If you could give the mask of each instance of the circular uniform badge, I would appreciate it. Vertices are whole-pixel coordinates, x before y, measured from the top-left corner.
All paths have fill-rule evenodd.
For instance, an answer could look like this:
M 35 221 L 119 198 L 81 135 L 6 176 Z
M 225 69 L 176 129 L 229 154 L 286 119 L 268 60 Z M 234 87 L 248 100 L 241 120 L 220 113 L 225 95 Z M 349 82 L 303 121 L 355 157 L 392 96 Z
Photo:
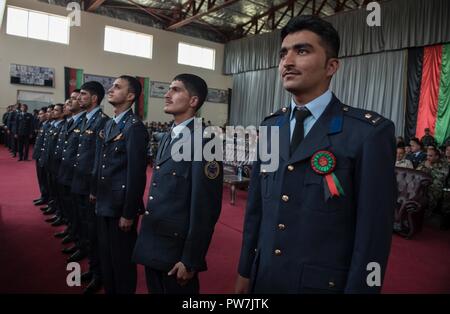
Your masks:
M 330 173 L 335 169 L 336 165 L 336 158 L 331 152 L 327 151 L 317 151 L 311 158 L 311 166 L 313 170 L 317 173 L 321 175 L 326 175 Z
M 219 176 L 220 172 L 220 167 L 217 161 L 210 161 L 205 165 L 204 170 L 206 177 L 212 180 L 217 178 Z

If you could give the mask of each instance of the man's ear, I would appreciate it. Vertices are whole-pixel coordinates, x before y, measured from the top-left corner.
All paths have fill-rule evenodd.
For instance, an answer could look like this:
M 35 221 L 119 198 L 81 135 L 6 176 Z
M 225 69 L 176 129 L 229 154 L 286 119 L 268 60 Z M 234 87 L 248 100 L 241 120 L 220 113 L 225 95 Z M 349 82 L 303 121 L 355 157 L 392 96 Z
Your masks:
M 339 59 L 337 58 L 330 58 L 327 62 L 326 68 L 328 77 L 331 77 L 336 73 L 339 67 Z
M 128 102 L 132 103 L 137 100 L 135 98 L 135 93 L 129 92 L 127 95 L 127 99 L 126 97 L 127 101 L 130 101 Z
M 199 97 L 197 96 L 192 96 L 190 99 L 190 107 L 194 109 L 194 111 L 197 111 L 197 109 L 199 102 Z
M 92 95 L 91 98 L 92 102 L 96 102 L 94 103 L 98 104 L 98 96 L 96 95 Z

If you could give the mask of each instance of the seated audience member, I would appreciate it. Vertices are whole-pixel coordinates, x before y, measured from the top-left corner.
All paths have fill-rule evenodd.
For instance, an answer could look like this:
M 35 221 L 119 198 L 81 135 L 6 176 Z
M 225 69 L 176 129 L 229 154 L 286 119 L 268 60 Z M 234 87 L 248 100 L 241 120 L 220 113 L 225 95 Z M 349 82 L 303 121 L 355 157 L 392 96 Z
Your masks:
M 410 154 L 411 152 L 411 147 L 409 143 L 407 144 L 405 144 L 405 151 L 406 155 Z
M 437 144 L 436 143 L 434 137 L 430 134 L 430 130 L 429 128 L 425 128 L 424 130 L 425 134 L 421 139 L 422 144 L 426 149 L 429 146 Z
M 447 145 L 446 143 L 445 152 L 445 157 L 444 159 L 446 160 L 447 164 L 450 164 L 450 143 L 448 143 Z
M 426 160 L 427 156 L 422 150 L 422 145 L 420 141 L 416 138 L 411 138 L 410 143 L 411 148 L 411 152 L 406 156 L 406 159 L 410 160 L 412 162 L 414 169 L 422 162 Z
M 421 163 L 417 168 L 417 170 L 423 171 L 431 175 L 433 181 L 432 182 L 428 189 L 428 197 L 429 203 L 428 210 L 426 215 L 430 215 L 436 211 L 439 204 L 440 200 L 442 200 L 444 184 L 448 173 L 448 164 L 442 161 L 440 151 L 434 146 L 429 146 L 427 149 L 427 156 L 426 160 Z
M 408 168 L 413 169 L 413 165 L 411 161 L 406 159 L 405 158 L 406 154 L 405 151 L 405 147 L 404 147 L 401 142 L 397 147 L 397 153 L 396 162 L 395 166 L 398 167 Z

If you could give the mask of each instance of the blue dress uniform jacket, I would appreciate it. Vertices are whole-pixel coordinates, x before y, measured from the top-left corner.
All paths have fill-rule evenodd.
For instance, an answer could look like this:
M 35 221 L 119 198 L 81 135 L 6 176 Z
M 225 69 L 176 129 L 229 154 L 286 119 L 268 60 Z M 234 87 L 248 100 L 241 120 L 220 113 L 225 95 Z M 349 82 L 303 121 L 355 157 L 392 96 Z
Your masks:
M 47 127 L 44 132 L 43 137 L 43 139 L 41 149 L 38 160 L 38 165 L 41 167 L 47 167 L 48 163 L 49 151 L 49 147 L 51 140 L 53 137 L 54 127 L 51 123 L 47 123 Z
M 77 153 L 75 157 L 74 170 L 71 193 L 74 193 L 84 195 L 89 195 L 94 190 L 90 187 L 93 183 L 92 174 L 94 166 L 96 147 L 96 143 L 100 130 L 102 130 L 109 119 L 110 118 L 99 109 L 89 120 L 81 130 L 81 136 L 80 134 Z
M 189 270 L 202 271 L 207 269 L 205 258 L 215 226 L 221 211 L 223 176 L 222 163 L 215 161 L 208 162 L 204 160 L 196 161 L 173 161 L 170 152 L 177 139 L 174 139 L 162 155 L 159 148 L 153 174 L 146 211 L 141 224 L 141 229 L 137 240 L 133 259 L 136 263 L 143 264 L 157 270 L 168 271 L 180 260 Z M 193 120 L 187 126 L 191 130 L 190 146 L 194 148 Z M 162 139 L 161 144 L 170 136 L 170 132 Z M 182 137 L 177 141 L 186 141 L 190 139 Z M 190 149 L 192 158 L 194 155 L 194 149 Z M 203 141 L 203 146 L 207 143 Z
M 58 174 L 59 168 L 54 169 L 56 168 L 54 163 L 55 159 L 55 154 L 58 144 L 58 140 L 61 133 L 64 128 L 65 122 L 66 121 L 62 121 L 56 126 L 54 125 L 51 129 L 51 131 L 49 135 L 48 144 L 47 148 L 45 152 L 46 153 L 45 162 L 45 167 L 46 167 L 52 172 L 56 175 Z
M 17 120 L 16 125 L 16 129 L 15 134 L 19 135 L 20 136 L 26 136 L 28 137 L 32 135 L 34 130 L 34 118 L 32 114 L 27 112 L 28 113 L 18 113 L 16 118 Z
M 17 117 L 20 113 L 20 111 L 16 110 L 9 112 L 7 119 L 7 123 L 6 124 L 8 129 L 13 135 L 16 134 L 17 130 Z
M 83 113 L 76 122 L 73 122 L 71 126 L 67 130 L 63 147 L 60 169 L 59 168 L 58 181 L 66 186 L 71 186 L 73 178 L 73 172 L 76 154 L 78 149 L 80 133 L 85 121 L 85 113 Z
M 146 149 L 148 141 L 148 134 L 145 127 L 138 117 L 130 111 L 122 117 L 117 126 L 113 127 L 114 119 L 109 120 L 99 135 L 101 140 L 98 142 L 99 148 L 94 173 L 97 182 L 96 187 L 92 192 L 97 197 L 96 206 L 96 212 L 97 216 L 134 219 L 144 210 L 143 195 L 146 183 L 146 169 L 147 165 L 146 154 Z
M 43 123 L 40 128 L 37 135 L 34 147 L 32 158 L 38 161 L 43 147 L 45 136 L 45 134 L 50 126 L 50 123 Z
M 52 172 L 57 176 L 58 176 L 62 158 L 62 154 L 66 135 L 68 126 L 69 126 L 69 122 L 67 120 L 63 120 L 65 121 L 61 122 L 60 129 L 57 137 L 56 144 L 56 145 L 52 154 L 52 162 L 50 166 Z
M 385 273 L 391 242 L 394 206 L 396 199 L 396 184 L 394 170 L 396 149 L 393 123 L 377 114 L 343 105 L 334 95 L 331 102 L 294 153 L 289 155 L 289 125 L 290 109 L 284 108 L 266 118 L 262 125 L 280 127 L 280 164 L 276 172 L 267 172 L 260 160 L 254 163 L 245 218 L 243 240 L 239 268 L 239 275 L 250 278 L 250 291 L 257 293 L 375 293 L 381 291 L 379 286 L 369 287 L 366 280 L 369 273 L 366 266 L 373 261 L 381 266 L 381 280 Z M 313 171 L 310 160 L 313 154 L 322 150 L 330 151 L 337 158 L 334 173 L 342 185 L 345 195 L 331 198 L 325 197 L 324 177 Z

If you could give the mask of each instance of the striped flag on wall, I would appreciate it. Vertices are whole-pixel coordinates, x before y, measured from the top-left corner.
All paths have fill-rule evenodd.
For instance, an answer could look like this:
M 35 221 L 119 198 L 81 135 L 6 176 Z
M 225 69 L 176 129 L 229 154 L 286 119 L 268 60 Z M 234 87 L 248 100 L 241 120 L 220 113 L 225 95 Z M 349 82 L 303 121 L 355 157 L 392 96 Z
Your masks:
M 405 134 L 407 138 L 416 137 L 421 138 L 424 134 L 424 129 L 428 127 L 440 146 L 450 135 L 450 44 L 443 44 L 409 49 L 408 54 L 408 83 Z
M 75 89 L 79 89 L 83 83 L 84 80 L 83 75 L 83 70 L 74 68 L 65 67 L 64 69 L 65 73 L 65 99 L 69 99 L 71 94 Z
M 140 96 L 137 102 L 135 102 L 135 108 L 134 112 L 144 121 L 147 117 L 148 109 L 149 87 L 149 78 L 140 77 L 136 77 L 141 84 L 142 88 L 142 91 Z

